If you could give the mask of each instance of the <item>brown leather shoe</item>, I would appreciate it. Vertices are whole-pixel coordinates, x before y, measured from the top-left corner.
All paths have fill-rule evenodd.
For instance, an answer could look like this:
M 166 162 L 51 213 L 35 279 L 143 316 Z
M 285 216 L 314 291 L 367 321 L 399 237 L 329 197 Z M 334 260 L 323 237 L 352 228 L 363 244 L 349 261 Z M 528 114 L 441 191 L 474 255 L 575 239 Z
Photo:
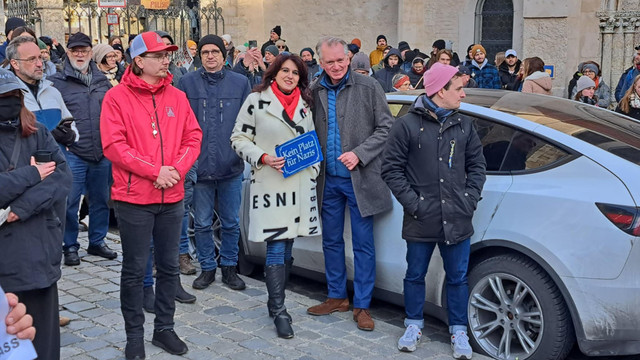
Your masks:
M 196 268 L 192 265 L 191 260 L 189 254 L 180 254 L 179 256 L 179 260 L 180 272 L 183 274 L 187 275 L 191 275 L 196 274 Z
M 70 322 L 70 318 L 62 316 L 60 316 L 59 319 L 59 326 L 62 327 L 63 327 L 69 324 Z
M 366 331 L 374 331 L 374 322 L 372 318 L 368 309 L 354 308 L 353 313 L 353 320 L 357 322 L 358 329 Z
M 321 304 L 313 306 L 307 309 L 307 313 L 313 315 L 317 316 L 326 315 L 330 314 L 334 312 L 345 312 L 349 310 L 349 302 L 348 298 L 340 299 L 331 298 L 327 298 L 327 300 Z

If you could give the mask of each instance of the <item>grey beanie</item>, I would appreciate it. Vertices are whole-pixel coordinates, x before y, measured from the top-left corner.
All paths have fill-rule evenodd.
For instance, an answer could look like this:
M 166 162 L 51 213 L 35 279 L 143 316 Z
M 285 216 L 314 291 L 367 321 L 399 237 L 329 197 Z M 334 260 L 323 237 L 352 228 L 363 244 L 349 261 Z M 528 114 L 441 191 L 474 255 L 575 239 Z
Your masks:
M 106 44 L 98 44 L 93 47 L 93 54 L 92 58 L 93 60 L 96 64 L 100 64 L 104 58 L 107 54 L 114 51 L 114 50 L 110 45 Z
M 590 78 L 587 76 L 585 76 L 584 75 L 579 78 L 577 82 L 576 87 L 577 92 L 579 92 L 585 89 L 596 86 L 595 82 Z
M 369 57 L 365 54 L 361 52 L 358 52 L 352 57 L 351 62 L 351 70 L 359 70 L 370 71 L 371 66 L 370 65 Z
M 590 63 L 585 63 L 582 68 L 582 72 L 586 71 L 587 69 L 593 71 L 597 76 L 599 72 L 597 65 Z
M 270 45 L 265 48 L 265 53 L 268 52 L 272 54 L 274 56 L 278 56 L 279 54 L 278 48 L 274 45 Z
M 22 88 L 21 84 L 17 77 L 10 71 L 4 69 L 0 69 L 0 94 L 3 94 L 15 90 Z

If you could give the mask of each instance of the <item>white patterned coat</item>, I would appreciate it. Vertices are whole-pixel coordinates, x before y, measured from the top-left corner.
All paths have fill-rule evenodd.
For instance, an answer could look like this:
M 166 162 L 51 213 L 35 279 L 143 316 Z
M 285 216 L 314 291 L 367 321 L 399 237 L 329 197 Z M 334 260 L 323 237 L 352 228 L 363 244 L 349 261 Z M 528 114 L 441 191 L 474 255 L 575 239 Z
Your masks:
M 231 137 L 232 146 L 238 155 L 252 166 L 250 184 L 249 215 L 250 222 L 248 239 L 255 242 L 290 239 L 303 236 L 321 235 L 320 218 L 317 204 L 316 179 L 319 172 L 319 163 L 286 178 L 279 172 L 271 167 L 257 162 L 264 153 L 275 157 L 275 147 L 304 133 L 315 129 L 309 106 L 300 97 L 291 122 L 287 116 L 282 105 L 270 88 L 262 92 L 249 94 L 239 113 Z

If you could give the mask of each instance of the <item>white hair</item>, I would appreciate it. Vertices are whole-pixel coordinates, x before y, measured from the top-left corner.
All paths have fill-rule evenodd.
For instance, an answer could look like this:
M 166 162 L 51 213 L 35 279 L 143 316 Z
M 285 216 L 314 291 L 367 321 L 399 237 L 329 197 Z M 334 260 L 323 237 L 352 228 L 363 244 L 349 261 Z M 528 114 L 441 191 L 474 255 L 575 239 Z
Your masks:
M 318 57 L 321 61 L 322 59 L 322 55 L 321 48 L 324 44 L 330 47 L 339 44 L 343 46 L 345 55 L 348 55 L 349 52 L 347 43 L 343 39 L 335 37 L 330 36 L 326 36 L 326 37 L 321 38 L 318 42 L 316 46 L 316 52 L 318 53 Z

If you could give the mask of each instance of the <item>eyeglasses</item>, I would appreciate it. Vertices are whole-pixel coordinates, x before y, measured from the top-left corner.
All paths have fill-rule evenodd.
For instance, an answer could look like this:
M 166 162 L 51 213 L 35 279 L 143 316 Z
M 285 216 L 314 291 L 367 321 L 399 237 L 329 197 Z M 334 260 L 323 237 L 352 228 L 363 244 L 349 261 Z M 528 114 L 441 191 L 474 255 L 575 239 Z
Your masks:
M 88 49 L 70 49 L 70 51 L 73 55 L 77 56 L 78 55 L 84 55 L 82 56 L 89 54 L 89 52 L 92 50 Z
M 109 59 L 117 59 L 117 55 L 107 55 L 106 58 Z
M 585 70 L 581 73 L 585 74 L 590 73 L 596 73 L 594 71 L 590 70 Z
M 166 59 L 169 60 L 171 56 L 171 54 L 169 53 L 162 53 L 160 54 L 151 54 L 143 56 L 143 57 L 147 58 L 151 58 L 157 60 L 162 61 Z
M 287 47 L 285 46 L 277 46 L 278 49 L 284 49 Z
M 216 49 L 212 49 L 214 50 L 205 50 L 201 51 L 201 56 L 205 58 L 209 57 L 211 55 L 216 56 L 221 55 L 221 51 Z
M 26 62 L 30 64 L 33 64 L 38 62 L 42 63 L 44 62 L 44 58 L 41 56 L 37 57 L 35 56 L 24 59 L 19 59 L 17 58 L 12 60 L 22 61 Z

